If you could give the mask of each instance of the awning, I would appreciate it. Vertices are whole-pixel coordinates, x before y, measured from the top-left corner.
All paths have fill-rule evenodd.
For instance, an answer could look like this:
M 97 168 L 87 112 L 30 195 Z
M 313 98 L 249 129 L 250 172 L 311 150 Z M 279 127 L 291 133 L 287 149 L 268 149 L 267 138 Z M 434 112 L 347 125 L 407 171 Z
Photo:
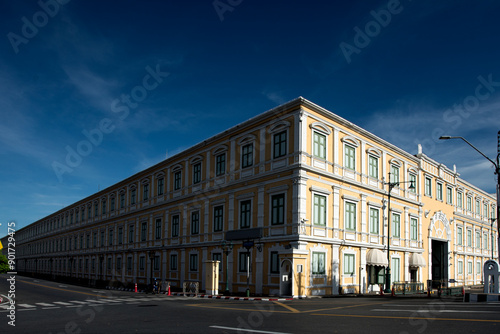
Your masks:
M 377 249 L 370 249 L 367 253 L 367 265 L 380 266 L 382 266 L 387 267 L 388 265 L 387 254 Z
M 410 255 L 409 262 L 409 266 L 412 267 L 426 267 L 426 263 L 423 256 L 419 253 L 413 253 Z

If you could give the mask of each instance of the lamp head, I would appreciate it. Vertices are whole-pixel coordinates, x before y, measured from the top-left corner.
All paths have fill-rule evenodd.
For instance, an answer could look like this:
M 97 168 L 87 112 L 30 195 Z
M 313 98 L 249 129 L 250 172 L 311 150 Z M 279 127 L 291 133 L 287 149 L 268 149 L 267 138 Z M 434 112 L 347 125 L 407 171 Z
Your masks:
M 412 181 L 410 181 L 410 184 L 409 189 L 414 190 L 415 188 L 414 182 Z
M 451 139 L 451 136 L 440 136 L 440 138 L 438 139 L 442 140 L 446 140 Z

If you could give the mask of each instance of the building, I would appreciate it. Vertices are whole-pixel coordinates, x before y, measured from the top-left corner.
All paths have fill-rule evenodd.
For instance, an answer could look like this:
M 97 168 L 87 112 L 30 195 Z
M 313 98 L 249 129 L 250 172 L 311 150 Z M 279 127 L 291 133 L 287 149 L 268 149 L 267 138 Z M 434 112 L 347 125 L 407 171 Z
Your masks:
M 378 291 L 384 280 L 384 269 L 389 262 L 392 282 L 444 282 L 451 285 L 480 284 L 482 263 L 496 253 L 496 224 L 492 225 L 496 205 L 494 197 L 461 179 L 457 172 L 427 157 L 419 147 L 418 155 L 413 155 L 311 102 L 300 97 L 239 124 L 149 168 L 31 224 L 17 232 L 17 264 L 19 272 L 115 285 L 148 284 L 152 276 L 180 287 L 184 281 L 205 281 L 205 260 L 220 260 L 220 289 L 225 290 L 227 274 L 230 292 L 237 293 L 247 290 L 247 263 L 250 268 L 249 286 L 252 294 L 266 294 L 304 296 Z M 247 252 L 243 240 L 232 240 L 232 251 L 226 256 L 228 241 L 224 244 L 227 231 L 258 229 L 262 235 Z M 390 182 L 398 182 L 391 192 L 389 213 L 387 182 L 390 172 Z M 390 263 L 387 259 L 387 236 L 390 227 Z

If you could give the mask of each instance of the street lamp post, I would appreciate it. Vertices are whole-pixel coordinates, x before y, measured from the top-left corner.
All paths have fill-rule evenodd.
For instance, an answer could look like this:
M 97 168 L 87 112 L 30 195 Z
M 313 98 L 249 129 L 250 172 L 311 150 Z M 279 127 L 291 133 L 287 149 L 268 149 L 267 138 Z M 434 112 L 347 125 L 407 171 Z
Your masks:
M 233 248 L 233 246 L 232 242 L 227 243 L 226 240 L 223 240 L 221 246 L 222 244 L 223 251 L 226 257 L 226 268 L 225 270 L 226 282 L 224 294 L 227 295 L 229 294 L 228 275 L 228 256 L 231 252 Z
M 496 210 L 497 228 L 498 231 L 497 236 L 498 247 L 497 248 L 497 252 L 499 256 L 499 263 L 500 261 L 500 224 L 498 220 L 500 215 L 500 130 L 497 135 L 497 141 L 498 139 L 497 148 L 497 158 L 495 162 L 488 157 L 464 138 L 459 136 L 442 136 L 438 139 L 443 140 L 456 139 L 460 139 L 467 143 L 471 147 L 479 153 L 485 158 L 493 164 L 495 168 L 495 173 L 497 176 L 496 194 L 497 196 Z M 493 233 L 493 221 L 492 224 L 492 229 L 491 233 Z M 493 257 L 493 250 L 492 251 L 492 259 Z M 491 246 L 493 248 L 493 242 Z
M 405 181 L 401 182 L 397 181 L 395 182 L 391 182 L 391 174 L 389 171 L 389 182 L 383 182 L 384 185 L 388 185 L 388 206 L 387 229 L 387 261 L 388 261 L 386 269 L 385 280 L 385 288 L 384 293 L 391 293 L 390 283 L 391 279 L 390 266 L 390 237 L 391 213 L 391 209 L 390 205 L 391 199 L 391 193 L 393 188 L 400 185 L 400 183 L 410 183 L 409 189 L 415 189 L 413 181 Z

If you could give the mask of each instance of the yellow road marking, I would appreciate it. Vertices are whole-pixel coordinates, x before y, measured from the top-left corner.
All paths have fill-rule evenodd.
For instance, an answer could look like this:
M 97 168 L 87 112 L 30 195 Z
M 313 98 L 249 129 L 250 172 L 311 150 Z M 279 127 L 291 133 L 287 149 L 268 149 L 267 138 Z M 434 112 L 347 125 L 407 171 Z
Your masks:
M 98 297 L 104 298 L 108 298 L 108 296 L 95 294 L 85 292 L 81 292 L 73 290 L 59 288 L 47 286 L 45 285 L 34 283 L 22 280 L 17 279 L 17 281 L 20 281 L 24 283 L 33 285 L 40 286 L 51 289 L 65 291 L 71 292 L 88 295 Z
M 283 307 L 293 312 L 294 313 L 300 313 L 302 312 L 294 308 L 283 303 L 277 301 L 273 301 L 274 303 Z
M 225 307 L 213 306 L 208 306 L 205 304 L 189 304 L 188 306 L 198 307 L 205 308 L 221 309 L 236 310 L 252 312 L 256 310 L 255 309 L 243 308 Z M 262 312 L 277 313 L 286 313 L 290 314 L 292 312 L 288 311 L 284 311 L 268 310 L 262 310 Z
M 323 316 L 348 317 L 366 318 L 389 319 L 404 319 L 406 320 L 411 319 L 428 320 L 435 321 L 433 320 L 444 321 L 460 321 L 481 322 L 500 322 L 500 320 L 478 319 L 474 319 L 452 318 L 437 318 L 415 317 L 407 317 L 385 316 L 375 316 L 361 315 L 339 314 L 312 314 L 310 315 Z

